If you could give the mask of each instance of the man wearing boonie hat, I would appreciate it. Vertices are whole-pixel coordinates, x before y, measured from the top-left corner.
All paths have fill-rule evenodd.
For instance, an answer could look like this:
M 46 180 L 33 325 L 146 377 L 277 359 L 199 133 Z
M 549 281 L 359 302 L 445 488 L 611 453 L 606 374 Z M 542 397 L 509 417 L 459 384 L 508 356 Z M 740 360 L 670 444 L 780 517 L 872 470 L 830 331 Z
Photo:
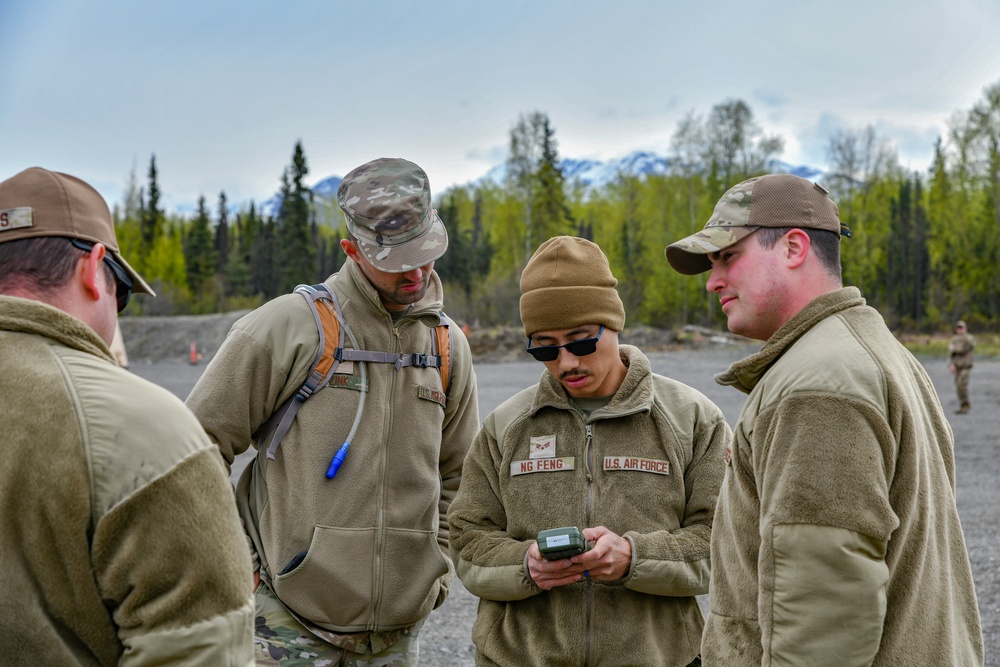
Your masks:
M 706 288 L 718 296 L 730 330 L 765 342 L 761 350 L 716 376 L 716 381 L 749 394 L 735 431 L 712 537 L 712 599 L 701 650 L 706 665 L 983 665 L 982 632 L 969 561 L 956 506 L 953 436 L 931 381 L 919 362 L 899 343 L 855 287 L 842 287 L 839 246 L 842 229 L 837 208 L 820 186 L 786 173 L 748 179 L 723 194 L 704 230 L 666 247 L 667 262 L 682 275 L 709 272 Z
M 107 204 L 91 186 L 74 176 L 35 167 L 0 182 L 0 390 L 4 415 L 3 463 L 0 467 L 0 629 L 8 640 L 3 652 L 4 665 L 125 664 L 252 665 L 253 610 L 249 584 L 250 564 L 229 481 L 215 449 L 191 413 L 174 395 L 118 367 L 110 349 L 119 313 L 134 290 L 152 295 L 152 290 L 121 256 Z
M 238 321 L 187 400 L 229 464 L 252 443 L 259 449 L 254 462 L 243 471 L 236 497 L 252 547 L 256 572 L 257 664 L 297 663 L 306 656 L 312 664 L 416 665 L 420 627 L 430 612 L 446 599 L 454 569 L 448 554 L 446 512 L 461 480 L 462 461 L 479 426 L 478 401 L 469 345 L 460 327 L 450 326 L 450 376 L 446 391 L 442 371 L 425 363 L 435 355 L 434 330 L 443 323 L 443 289 L 433 264 L 448 248 L 447 232 L 432 205 L 428 176 L 418 165 L 404 159 L 380 158 L 357 167 L 344 177 L 337 192 L 349 235 L 340 244 L 350 261 L 323 283 L 339 304 L 335 308 L 344 342 L 331 382 L 303 403 L 276 448 L 269 423 L 303 386 L 321 343 L 313 312 L 299 293 L 278 297 Z
M 949 370 L 955 377 L 955 384 L 959 405 L 956 414 L 966 414 L 970 411 L 969 388 L 969 380 L 973 363 L 974 337 L 968 333 L 965 321 L 959 319 L 955 325 L 955 334 L 949 342 Z
M 714 508 L 724 469 L 724 451 L 732 434 L 720 410 L 697 390 L 652 372 L 648 358 L 637 348 L 618 344 L 626 316 L 607 258 L 597 245 L 580 237 L 558 236 L 540 245 L 521 274 L 520 311 L 530 354 L 545 365 L 539 383 L 508 399 L 487 418 L 465 462 L 462 485 L 450 511 L 451 543 L 460 577 L 468 590 L 481 598 L 473 631 L 477 666 L 636 665 L 678 666 L 697 665 L 703 619 L 695 596 L 708 593 L 709 544 Z M 565 527 L 579 528 L 590 549 L 576 555 L 545 559 L 536 540 L 540 531 Z

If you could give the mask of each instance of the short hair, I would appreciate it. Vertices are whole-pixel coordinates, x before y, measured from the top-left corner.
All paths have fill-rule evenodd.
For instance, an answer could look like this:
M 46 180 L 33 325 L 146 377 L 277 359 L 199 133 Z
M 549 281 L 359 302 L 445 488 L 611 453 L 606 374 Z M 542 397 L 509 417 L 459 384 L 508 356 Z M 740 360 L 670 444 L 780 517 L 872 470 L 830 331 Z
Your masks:
M 47 237 L 32 237 L 0 243 L 0 292 L 6 292 L 17 288 L 37 292 L 46 292 L 64 287 L 70 282 L 78 261 L 85 251 L 73 247 L 67 237 L 51 236 Z M 107 263 L 103 262 L 105 278 L 113 291 L 116 286 L 116 278 Z
M 759 245 L 765 249 L 773 248 L 777 241 L 793 229 L 799 229 L 804 232 L 810 237 L 811 245 L 822 265 L 830 274 L 838 279 L 842 279 L 840 256 L 840 237 L 834 232 L 812 228 L 788 227 L 760 227 L 755 234 Z

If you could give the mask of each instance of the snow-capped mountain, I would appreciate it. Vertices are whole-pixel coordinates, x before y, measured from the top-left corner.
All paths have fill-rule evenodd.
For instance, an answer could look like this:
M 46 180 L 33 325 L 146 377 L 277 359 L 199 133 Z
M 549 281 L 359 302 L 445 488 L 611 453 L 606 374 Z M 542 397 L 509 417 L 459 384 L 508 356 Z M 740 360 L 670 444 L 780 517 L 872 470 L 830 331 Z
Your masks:
M 582 159 L 564 158 L 560 164 L 563 175 L 568 183 L 578 183 L 588 187 L 598 188 L 613 182 L 621 174 L 641 176 L 650 175 L 668 175 L 671 169 L 671 162 L 668 158 L 649 151 L 636 151 L 619 158 L 605 161 L 590 159 Z M 806 165 L 795 165 L 777 160 L 772 162 L 770 171 L 775 172 L 790 173 L 811 180 L 820 180 L 823 175 L 822 170 Z M 506 163 L 500 163 L 492 168 L 482 177 L 473 183 L 488 182 L 502 185 L 506 176 Z
M 667 158 L 650 151 L 639 150 L 616 159 L 604 160 L 564 158 L 560 163 L 562 172 L 567 183 L 580 185 L 590 188 L 598 188 L 613 182 L 621 174 L 641 176 L 650 175 L 666 175 L 670 173 L 671 161 Z M 320 223 L 336 226 L 341 225 L 342 217 L 336 202 L 336 194 L 342 178 L 338 176 L 329 176 L 312 185 L 317 219 Z M 809 165 L 796 165 L 776 160 L 771 163 L 770 171 L 789 173 L 814 181 L 822 180 L 825 172 Z M 485 174 L 468 185 L 475 185 L 486 183 L 503 184 L 506 176 L 507 164 L 503 162 L 493 167 Z M 259 205 L 259 211 L 265 215 L 276 216 L 280 207 L 280 197 L 276 194 Z

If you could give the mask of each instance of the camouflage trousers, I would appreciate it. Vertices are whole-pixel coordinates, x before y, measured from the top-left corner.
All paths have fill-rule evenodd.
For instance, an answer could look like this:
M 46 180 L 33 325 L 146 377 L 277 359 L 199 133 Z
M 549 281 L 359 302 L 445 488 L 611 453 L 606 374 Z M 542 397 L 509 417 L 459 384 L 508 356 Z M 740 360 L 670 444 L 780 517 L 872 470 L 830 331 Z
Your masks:
M 970 406 L 969 397 L 969 380 L 971 373 L 971 368 L 958 368 L 955 373 L 955 382 L 958 399 L 962 408 L 967 408 Z
M 418 635 L 422 622 L 416 625 L 393 644 L 377 652 L 358 647 L 362 652 L 356 652 L 328 643 L 302 625 L 281 603 L 266 584 L 260 584 L 255 595 L 255 664 L 278 667 L 416 667 L 418 659 Z

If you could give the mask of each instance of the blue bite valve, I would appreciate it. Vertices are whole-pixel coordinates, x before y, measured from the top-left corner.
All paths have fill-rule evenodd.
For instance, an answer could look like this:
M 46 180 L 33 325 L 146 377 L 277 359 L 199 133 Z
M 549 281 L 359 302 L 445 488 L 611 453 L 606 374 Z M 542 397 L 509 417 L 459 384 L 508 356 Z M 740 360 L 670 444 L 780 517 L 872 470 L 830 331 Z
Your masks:
M 343 462 L 346 457 L 350 443 L 345 442 L 334 456 L 326 473 L 326 477 L 329 479 L 333 479 L 337 473 Z

